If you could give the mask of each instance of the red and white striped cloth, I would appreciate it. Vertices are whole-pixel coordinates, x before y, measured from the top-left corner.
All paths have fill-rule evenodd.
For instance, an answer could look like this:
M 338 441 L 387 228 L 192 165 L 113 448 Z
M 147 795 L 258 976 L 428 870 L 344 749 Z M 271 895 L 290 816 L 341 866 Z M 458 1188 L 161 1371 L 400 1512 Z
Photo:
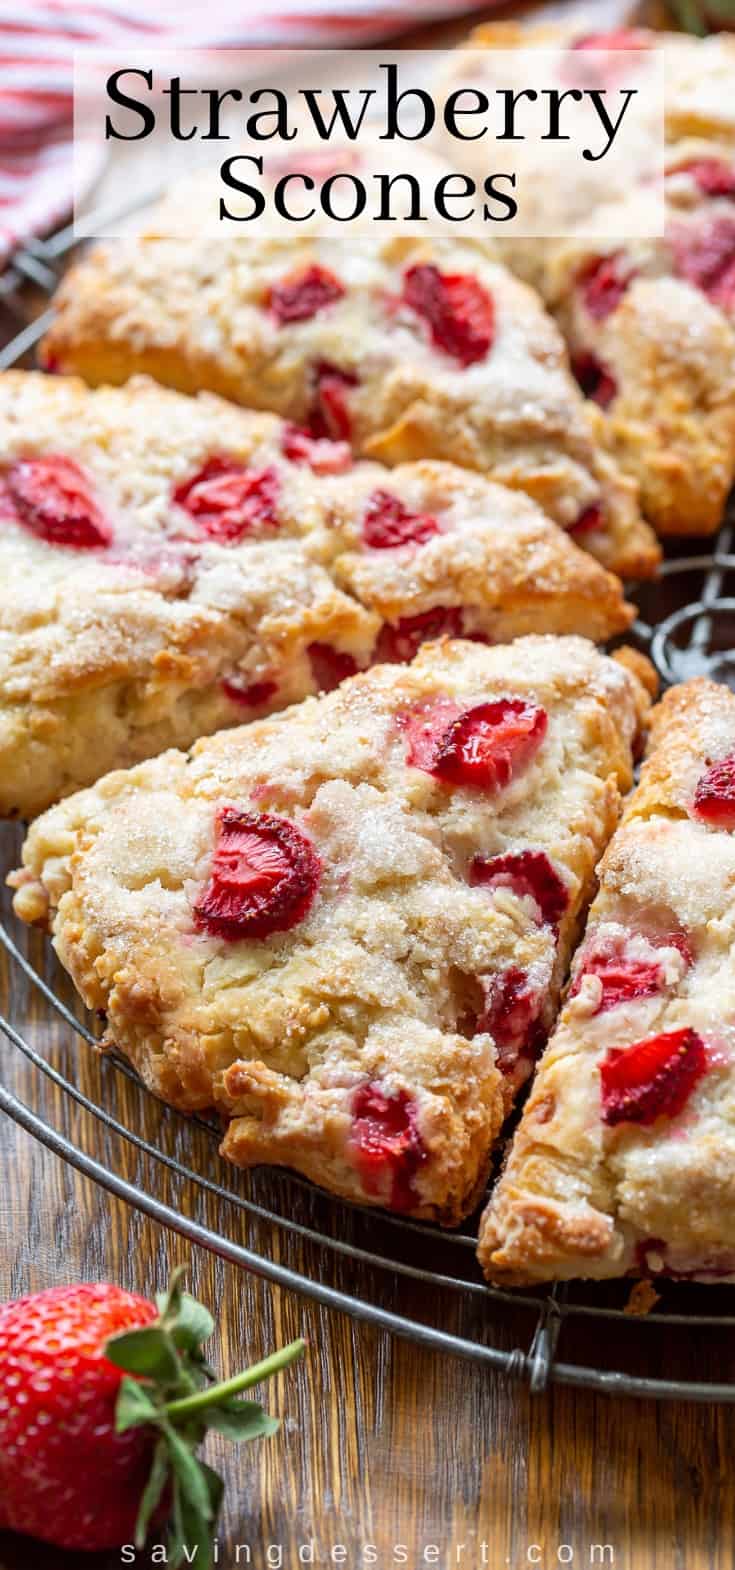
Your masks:
M 0 263 L 20 244 L 55 227 L 70 213 L 72 202 L 72 54 L 86 46 L 97 48 L 172 44 L 179 48 L 236 47 L 351 47 L 372 43 L 430 21 L 462 14 L 487 4 L 487 0 L 390 0 L 294 0 L 135 0 L 100 0 L 86 5 L 77 0 L 0 0 Z M 90 187 L 100 172 L 98 152 L 90 148 L 87 182 Z

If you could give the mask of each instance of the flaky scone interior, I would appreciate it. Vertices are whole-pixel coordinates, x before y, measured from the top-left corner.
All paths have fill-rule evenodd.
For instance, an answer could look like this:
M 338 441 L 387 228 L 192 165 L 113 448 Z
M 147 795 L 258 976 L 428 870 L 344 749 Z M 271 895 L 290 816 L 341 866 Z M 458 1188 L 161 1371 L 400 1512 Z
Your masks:
M 479 1253 L 490 1279 L 514 1285 L 578 1276 L 669 1275 L 710 1280 L 735 1278 L 735 695 L 727 688 L 700 678 L 670 690 L 654 712 L 649 760 L 605 856 L 584 940 L 576 955 L 566 1004 L 536 1074 L 534 1087 L 482 1223 Z
M 274 1162 L 297 1169 L 337 1194 L 453 1224 L 474 1206 L 486 1181 L 492 1145 L 553 1021 L 558 994 L 603 847 L 613 831 L 649 698 L 636 673 L 579 638 L 528 637 L 492 649 L 463 640 L 426 645 L 410 666 L 379 666 L 272 718 L 201 740 L 189 755 L 173 751 L 74 795 L 35 822 L 24 845 L 23 868 L 12 877 L 17 915 L 50 927 L 57 952 L 88 1006 L 106 1014 L 106 1040 L 126 1053 L 154 1092 L 184 1111 L 214 1107 L 228 1120 L 223 1153 L 240 1166 Z

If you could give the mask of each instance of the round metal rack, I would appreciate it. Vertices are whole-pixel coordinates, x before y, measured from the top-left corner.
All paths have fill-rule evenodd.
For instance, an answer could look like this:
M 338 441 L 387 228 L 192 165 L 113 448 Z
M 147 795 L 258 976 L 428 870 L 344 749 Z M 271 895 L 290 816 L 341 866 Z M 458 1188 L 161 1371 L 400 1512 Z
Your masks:
M 5 897 L 6 919 L 0 926 L 0 961 L 4 962 L 10 1006 L 0 1025 L 6 1046 L 0 1094 L 0 1109 L 81 1173 L 147 1216 L 248 1270 L 321 1303 L 445 1353 L 451 1352 L 525 1381 L 535 1393 L 557 1383 L 624 1395 L 735 1403 L 735 1288 L 657 1280 L 658 1299 L 647 1313 L 637 1313 L 630 1282 L 560 1286 L 531 1293 L 502 1292 L 484 1283 L 475 1259 L 475 1221 L 454 1233 L 332 1199 L 298 1176 L 273 1171 L 242 1174 L 217 1158 L 218 1127 L 203 1117 L 186 1118 L 150 1098 L 125 1061 L 78 1050 L 97 1044 L 96 1020 L 84 1015 L 48 943 L 14 923 Z M 735 521 L 725 523 L 713 551 L 692 555 L 675 546 L 658 580 L 632 591 L 641 612 L 627 640 L 650 654 L 665 685 L 703 673 L 735 685 L 735 554 L 731 550 Z M 68 230 L 17 255 L 0 281 L 0 307 L 24 317 L 29 282 L 50 296 L 60 262 L 74 241 Z M 24 362 L 47 325 L 48 311 L 22 327 L 0 353 L 0 369 Z M 17 863 L 19 835 L 11 826 L 0 833 L 6 870 Z

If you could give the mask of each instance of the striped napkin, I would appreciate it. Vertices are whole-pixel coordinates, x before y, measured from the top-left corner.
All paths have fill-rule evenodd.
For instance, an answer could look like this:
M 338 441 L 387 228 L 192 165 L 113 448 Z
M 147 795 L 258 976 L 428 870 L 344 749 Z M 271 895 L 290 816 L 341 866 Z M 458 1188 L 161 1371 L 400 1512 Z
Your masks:
M 297 0 L 157 0 L 100 0 L 86 5 L 77 0 L 0 0 L 0 263 L 5 262 L 16 246 L 53 229 L 69 214 L 72 204 L 72 54 L 86 46 L 120 49 L 130 46 L 193 48 L 226 47 L 350 47 L 369 44 L 431 21 L 458 15 L 487 4 L 487 0 L 390 0 Z M 90 188 L 101 171 L 101 152 L 92 147 L 77 149 L 82 158 L 80 183 Z

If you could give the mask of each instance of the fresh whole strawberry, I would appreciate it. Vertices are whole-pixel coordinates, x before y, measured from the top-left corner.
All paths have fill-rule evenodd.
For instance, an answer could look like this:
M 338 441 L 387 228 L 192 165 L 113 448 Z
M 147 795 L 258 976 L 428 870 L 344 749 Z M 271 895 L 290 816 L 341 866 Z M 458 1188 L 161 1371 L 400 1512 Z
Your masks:
M 142 1548 L 152 1524 L 159 1531 L 170 1514 L 166 1564 L 173 1570 L 184 1563 L 208 1570 L 212 1563 L 215 1524 L 222 1493 L 219 1477 L 195 1456 L 208 1427 L 239 1441 L 273 1433 L 279 1425 L 254 1402 L 238 1399 L 239 1393 L 290 1363 L 304 1348 L 300 1340 L 235 1378 L 217 1384 L 201 1349 L 215 1328 L 207 1309 L 180 1290 L 178 1270 L 167 1293 L 154 1303 L 107 1283 L 55 1288 L 0 1306 L 0 1526 L 74 1551 L 100 1551 L 131 1542 Z

